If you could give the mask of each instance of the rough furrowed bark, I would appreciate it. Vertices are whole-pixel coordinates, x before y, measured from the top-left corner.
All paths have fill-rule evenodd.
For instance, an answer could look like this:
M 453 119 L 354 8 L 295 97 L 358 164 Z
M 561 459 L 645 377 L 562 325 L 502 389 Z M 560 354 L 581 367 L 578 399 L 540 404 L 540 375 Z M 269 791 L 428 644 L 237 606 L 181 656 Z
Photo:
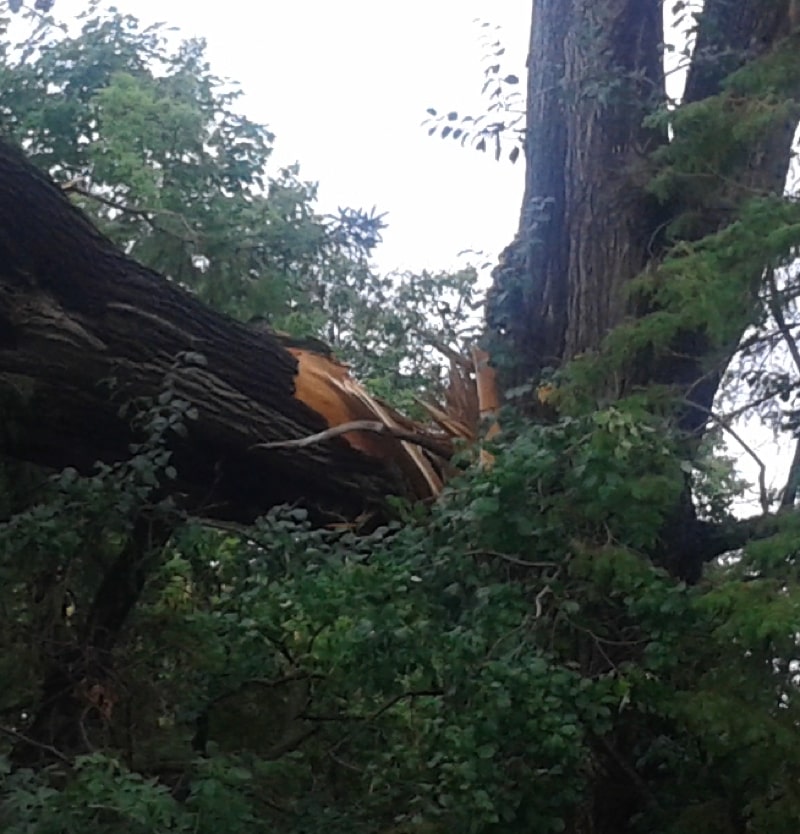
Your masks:
M 178 479 L 171 489 L 179 508 L 204 517 L 251 521 L 275 504 L 290 503 L 307 507 L 317 521 L 349 520 L 366 511 L 381 510 L 387 494 L 403 494 L 409 484 L 401 474 L 338 438 L 302 447 L 268 447 L 328 429 L 327 421 L 296 397 L 298 361 L 271 333 L 252 330 L 205 307 L 192 295 L 122 254 L 106 240 L 49 180 L 28 164 L 17 150 L 0 145 L 0 454 L 58 469 L 69 465 L 90 472 L 98 460 L 110 462 L 130 457 L 130 443 L 142 440 L 119 411 L 126 403 L 157 398 L 170 377 L 175 394 L 195 406 L 198 417 L 186 423 L 187 435 L 170 439 Z M 78 602 L 86 620 L 69 641 L 46 650 L 40 700 L 11 757 L 16 765 L 34 765 L 91 750 L 91 736 L 102 731 L 104 713 L 114 688 L 113 650 L 172 529 L 171 524 L 139 518 L 129 542 L 108 567 L 92 598 Z M 203 355 L 203 362 L 175 360 L 189 352 Z
M 106 240 L 47 178 L 35 170 L 15 149 L 0 144 L 0 400 L 3 416 L 0 450 L 4 455 L 57 468 L 69 465 L 87 472 L 97 460 L 125 459 L 134 436 L 118 411 L 126 401 L 159 395 L 167 374 L 174 370 L 177 394 L 196 406 L 199 418 L 188 423 L 188 437 L 174 440 L 174 463 L 180 476 L 175 489 L 184 494 L 186 507 L 209 516 L 249 521 L 277 503 L 300 503 L 324 518 L 351 518 L 380 504 L 388 493 L 403 494 L 404 486 L 396 472 L 358 452 L 339 438 L 302 449 L 257 449 L 255 445 L 301 437 L 327 428 L 325 420 L 293 396 L 297 362 L 275 337 L 252 330 L 204 306 L 189 293 L 125 256 Z M 175 365 L 177 356 L 188 351 L 203 355 L 205 364 Z
M 784 67 L 783 89 L 774 94 L 791 101 L 791 107 L 775 108 L 775 113 L 753 140 L 737 170 L 713 185 L 711 192 L 696 208 L 707 208 L 705 221 L 693 231 L 696 238 L 718 230 L 725 222 L 714 209 L 722 191 L 729 209 L 752 197 L 783 194 L 800 112 L 800 21 L 791 20 L 790 7 L 798 5 L 795 0 L 750 1 L 738 4 L 737 14 L 731 14 L 729 5 L 723 0 L 707 0 L 698 28 L 696 45 L 686 84 L 683 102 L 691 105 L 724 92 L 725 79 L 751 62 L 777 59 Z M 734 86 L 727 93 L 727 105 L 734 119 L 744 97 Z M 769 101 L 769 87 L 765 91 L 765 101 Z
M 496 269 L 487 307 L 487 322 L 494 360 L 500 365 L 505 386 L 535 382 L 544 368 L 561 366 L 583 353 L 601 350 L 606 335 L 630 318 L 651 312 L 644 301 L 637 310 L 627 290 L 643 271 L 656 271 L 669 245 L 663 232 L 676 217 L 690 214 L 697 219 L 691 241 L 718 231 L 736 215 L 731 211 L 756 195 L 782 194 L 796 121 L 777 110 L 776 120 L 764 125 L 738 170 L 719 178 L 718 186 L 695 190 L 695 195 L 660 204 L 647 189 L 653 175 L 651 153 L 686 138 L 679 133 L 672 138 L 644 125 L 645 117 L 665 103 L 662 3 L 657 0 L 608 0 L 604 2 L 535 0 L 531 30 L 526 145 L 526 183 L 519 229 Z M 795 54 L 799 33 L 791 33 L 788 1 L 747 0 L 736 4 L 735 14 L 728 0 L 708 0 L 698 23 L 696 57 L 687 80 L 686 101 L 690 104 L 721 92 L 725 78 L 748 62 Z M 603 380 L 605 396 L 615 396 L 653 383 L 672 387 L 688 403 L 679 414 L 677 427 L 696 439 L 703 431 L 725 366 L 736 346 L 736 336 L 726 345 L 713 345 L 703 329 L 688 329 L 676 336 L 666 356 L 653 356 L 647 351 L 633 352 L 614 379 Z M 668 545 L 669 561 L 679 575 L 696 577 L 706 544 L 698 530 L 688 490 L 670 529 L 686 533 Z M 714 210 L 719 193 L 724 191 L 725 213 Z M 800 71 L 797 91 L 787 91 L 792 100 L 800 99 Z
M 518 384 L 548 366 L 556 366 L 586 350 L 596 349 L 603 337 L 626 314 L 624 287 L 647 263 L 653 229 L 660 223 L 658 208 L 637 179 L 641 155 L 664 141 L 664 137 L 641 125 L 647 110 L 660 102 L 664 83 L 659 48 L 663 41 L 661 4 L 653 0 L 615 0 L 608 2 L 542 0 L 534 3 L 528 69 L 528 116 L 526 128 L 526 181 L 519 231 L 496 269 L 487 311 L 488 326 L 496 333 L 500 352 L 508 353 L 514 368 L 505 381 Z
M 726 91 L 724 82 L 731 74 L 753 62 L 772 58 L 784 61 L 792 55 L 795 65 L 794 78 L 781 93 L 794 103 L 790 108 L 777 108 L 774 117 L 763 126 L 736 170 L 709 180 L 699 196 L 696 188 L 687 188 L 688 197 L 676 199 L 669 219 L 682 212 L 691 214 L 694 219 L 687 240 L 697 240 L 720 231 L 731 223 L 741 205 L 753 197 L 782 196 L 792 155 L 793 140 L 800 115 L 800 63 L 796 57 L 800 44 L 799 31 L 793 31 L 789 0 L 751 0 L 737 4 L 735 14 L 726 0 L 707 0 L 698 24 L 696 42 L 683 96 L 683 104 L 692 105 L 714 96 L 722 94 L 733 119 L 744 98 L 733 89 Z M 735 352 L 744 329 L 744 325 L 728 344 L 713 348 L 705 333 L 698 331 L 684 333 L 673 358 L 655 364 L 650 380 L 639 378 L 637 382 L 653 381 L 678 386 L 685 394 L 688 402 L 697 406 L 683 411 L 681 427 L 688 433 L 698 435 L 707 422 L 724 370 Z M 755 312 L 762 276 L 757 268 L 752 277 L 750 302 Z M 673 140 L 678 143 L 693 139 L 679 131 Z
M 651 153 L 685 137 L 669 137 L 643 126 L 643 117 L 665 103 L 662 2 L 651 0 L 534 0 L 528 68 L 525 190 L 518 231 L 495 270 L 487 307 L 487 332 L 506 387 L 536 382 L 545 367 L 559 368 L 583 352 L 599 351 L 607 334 L 631 317 L 653 311 L 634 309 L 626 290 L 644 270 L 657 270 L 669 245 L 664 231 L 681 212 L 693 211 L 699 219 L 690 241 L 720 230 L 732 215 L 713 211 L 716 193 L 708 188 L 694 203 L 660 204 L 649 193 Z M 685 102 L 699 102 L 722 91 L 724 79 L 747 62 L 771 59 L 782 49 L 787 56 L 800 55 L 800 20 L 791 21 L 789 0 L 706 0 L 699 22 L 695 55 L 686 86 Z M 669 357 L 634 356 L 608 394 L 623 394 L 633 386 L 668 385 L 697 406 L 681 413 L 677 426 L 693 437 L 686 445 L 693 448 L 707 420 L 724 366 L 737 343 L 713 346 L 704 329 L 681 332 Z M 743 545 L 750 538 L 769 534 L 770 518 L 723 528 L 698 521 L 688 479 L 650 557 L 676 577 L 696 582 L 704 562 Z M 617 751 L 614 738 L 595 749 L 593 790 L 566 831 L 599 834 L 634 830 L 631 820 L 649 800 L 642 779 Z M 749 197 L 782 194 L 796 120 L 779 118 L 766 126 L 737 171 L 727 177 L 738 186 L 733 205 L 736 209 Z M 624 754 L 633 750 L 631 739 L 619 739 Z M 754 310 L 759 272 L 754 269 Z M 800 89 L 789 97 L 800 100 Z
M 526 128 L 526 183 L 519 229 L 496 270 L 487 308 L 487 322 L 497 362 L 506 369 L 504 382 L 514 385 L 536 378 L 543 368 L 560 366 L 583 352 L 599 350 L 606 335 L 636 312 L 627 299 L 627 287 L 644 270 L 656 267 L 664 253 L 664 230 L 677 213 L 694 210 L 701 219 L 694 238 L 720 230 L 719 216 L 706 204 L 714 194 L 696 206 L 659 204 L 645 189 L 653 173 L 647 157 L 668 142 L 666 134 L 644 127 L 643 118 L 665 102 L 662 3 L 657 0 L 610 0 L 606 2 L 535 0 L 528 63 L 528 118 Z M 798 47 L 796 35 L 790 35 L 789 4 L 786 0 L 746 0 L 733 6 L 726 0 L 708 0 L 700 18 L 695 55 L 687 81 L 685 101 L 695 102 L 720 92 L 724 78 L 747 62 L 757 60 L 778 48 Z M 685 333 L 670 362 L 643 361 L 627 370 L 619 385 L 675 384 L 700 406 L 687 420 L 687 429 L 697 429 L 711 405 L 728 352 L 719 351 L 716 371 L 708 366 L 709 343 L 700 332 Z M 796 121 L 784 119 L 767 130 L 733 179 L 740 185 L 738 200 L 754 194 L 782 193 Z

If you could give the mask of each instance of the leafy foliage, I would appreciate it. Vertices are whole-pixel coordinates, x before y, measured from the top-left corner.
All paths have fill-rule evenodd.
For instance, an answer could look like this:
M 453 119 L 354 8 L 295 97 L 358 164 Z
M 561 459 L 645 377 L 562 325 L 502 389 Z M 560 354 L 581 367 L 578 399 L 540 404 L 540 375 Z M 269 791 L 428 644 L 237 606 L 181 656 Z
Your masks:
M 261 321 L 297 337 L 322 337 L 381 394 L 407 400 L 442 381 L 430 343 L 433 332 L 438 342 L 457 345 L 464 340 L 462 309 L 477 307 L 476 274 L 471 267 L 455 274 L 379 276 L 368 261 L 386 227 L 383 213 L 342 207 L 333 215 L 319 215 L 315 208 L 317 186 L 301 179 L 297 165 L 267 176 L 273 133 L 236 112 L 239 90 L 211 73 L 201 39 L 177 44 L 164 26 L 142 27 L 134 16 L 115 12 L 100 17 L 90 9 L 76 37 L 57 37 L 43 24 L 19 54 L 5 46 L 4 64 L 0 65 L 0 129 L 23 145 L 30 157 L 52 173 L 112 238 L 142 262 L 193 290 L 207 303 L 239 319 Z
M 428 126 L 428 135 L 433 136 L 437 134 L 444 139 L 449 138 L 459 142 L 462 147 L 468 143 L 481 153 L 492 148 L 496 161 L 504 154 L 504 147 L 510 137 L 512 146 L 507 155 L 512 163 L 516 162 L 524 144 L 525 126 L 525 107 L 524 98 L 517 88 L 520 80 L 516 74 L 502 71 L 502 60 L 505 50 L 497 35 L 499 28 L 483 20 L 480 25 L 483 31 L 482 42 L 485 56 L 484 79 L 481 92 L 487 99 L 486 112 L 477 116 L 461 115 L 453 110 L 441 115 L 436 108 L 430 107 L 426 111 L 429 117 L 422 123 Z
M 679 481 L 662 433 L 623 407 L 523 430 L 498 449 L 494 468 L 456 481 L 429 517 L 362 536 L 309 529 L 301 511 L 273 511 L 254 529 L 238 533 L 183 526 L 160 554 L 132 620 L 114 651 L 111 679 L 120 701 L 101 717 L 85 712 L 84 731 L 95 752 L 39 770 L 17 769 L 4 780 L 3 830 L 182 831 L 376 831 L 559 831 L 572 822 L 589 796 L 622 777 L 630 782 L 623 804 L 638 810 L 638 831 L 681 830 L 713 824 L 793 831 L 799 761 L 794 744 L 796 627 L 800 601 L 785 580 L 795 569 L 796 523 L 789 519 L 777 536 L 750 547 L 738 561 L 718 564 L 702 585 L 689 590 L 641 558 Z M 34 671 L 46 664 L 56 626 L 73 641 L 84 635 L 96 583 L 76 570 L 87 547 L 114 542 L 142 511 L 139 454 L 126 466 L 93 479 L 59 478 L 50 486 L 50 498 L 2 528 L 5 621 L 37 637 L 4 643 L 9 664 Z M 66 565 L 75 611 L 38 622 L 23 587 L 37 561 Z M 23 747 L 20 709 L 30 709 L 34 683 L 18 677 L 4 694 L 3 727 Z M 118 514 L 123 526 L 97 523 Z M 21 561 L 20 549 L 41 555 Z
M 670 393 L 655 385 L 612 403 L 596 395 L 601 372 L 617 373 L 632 352 L 667 350 L 676 331 L 696 326 L 722 351 L 749 324 L 752 388 L 765 398 L 787 397 L 780 419 L 796 417 L 796 384 L 788 373 L 760 372 L 756 359 L 780 339 L 763 333 L 791 315 L 797 280 L 787 271 L 752 304 L 751 276 L 765 264 L 784 269 L 796 245 L 796 205 L 771 194 L 737 201 L 735 222 L 695 237 L 695 217 L 681 217 L 667 259 L 637 283 L 647 314 L 609 336 L 603 350 L 528 391 L 551 409 L 540 423 L 504 414 L 491 468 L 466 467 L 433 508 L 397 506 L 401 521 L 368 532 L 312 529 L 302 508 L 274 509 L 251 528 L 209 527 L 179 514 L 170 491 L 175 475 L 167 441 L 195 415 L 167 376 L 160 397 L 120 406 L 141 432 L 128 460 L 100 465 L 89 478 L 70 470 L 54 475 L 3 464 L 0 538 L 0 828 L 13 834 L 98 832 L 381 832 L 401 834 L 587 831 L 596 812 L 623 831 L 795 831 L 798 817 L 798 519 L 787 512 L 743 546 L 710 563 L 701 582 L 689 588 L 650 561 L 691 473 L 704 520 L 726 523 L 738 487 L 724 458 L 672 434 Z M 475 296 L 473 273 L 377 277 L 367 259 L 380 237 L 381 214 L 345 209 L 326 219 L 313 211 L 314 188 L 292 170 L 265 176 L 272 136 L 233 111 L 235 95 L 209 73 L 199 42 L 170 51 L 161 29 L 141 31 L 133 17 L 87 18 L 82 35 L 50 43 L 46 31 L 17 64 L 6 48 L 0 92 L 4 128 L 60 178 L 118 241 L 207 300 L 243 318 L 264 316 L 298 334 L 329 338 L 379 392 L 408 402 L 436 372 L 425 345 L 465 337 Z M 751 126 L 724 96 L 663 118 L 687 121 L 686 140 L 663 152 L 652 187 L 663 200 L 678 199 L 710 163 L 721 171 L 748 147 Z M 773 74 L 735 81 L 761 89 Z

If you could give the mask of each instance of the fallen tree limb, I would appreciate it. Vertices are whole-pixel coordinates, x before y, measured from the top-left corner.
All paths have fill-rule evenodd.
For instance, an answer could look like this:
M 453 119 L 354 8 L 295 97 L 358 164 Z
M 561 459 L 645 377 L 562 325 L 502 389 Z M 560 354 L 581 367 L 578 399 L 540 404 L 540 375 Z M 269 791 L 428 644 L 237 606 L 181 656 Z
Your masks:
M 256 331 L 208 308 L 188 292 L 130 258 L 110 243 L 52 182 L 8 144 L 0 145 L 0 454 L 58 469 L 68 466 L 90 472 L 96 462 L 124 459 L 137 436 L 119 412 L 123 402 L 157 396 L 172 368 L 177 394 L 192 403 L 199 413 L 184 439 L 175 438 L 172 448 L 178 479 L 176 489 L 191 512 L 247 522 L 279 503 L 300 503 L 324 518 L 351 518 L 382 504 L 388 494 L 405 494 L 408 486 L 395 470 L 334 436 L 312 445 L 281 448 L 281 444 L 329 429 L 324 418 L 295 397 L 297 359 L 271 334 Z M 202 354 L 205 363 L 174 369 L 176 356 L 188 352 Z M 104 382 L 113 380 L 115 393 Z

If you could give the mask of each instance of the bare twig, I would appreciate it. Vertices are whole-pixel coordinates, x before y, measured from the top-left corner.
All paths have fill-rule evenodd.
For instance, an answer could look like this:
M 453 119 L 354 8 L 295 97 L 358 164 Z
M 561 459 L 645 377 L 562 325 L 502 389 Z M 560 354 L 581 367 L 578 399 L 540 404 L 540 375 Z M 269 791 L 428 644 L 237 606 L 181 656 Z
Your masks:
M 235 687 L 220 694 L 211 699 L 206 708 L 212 707 L 229 698 L 234 697 L 244 692 L 251 687 L 258 687 L 262 688 L 273 689 L 288 685 L 297 682 L 317 680 L 325 680 L 324 676 L 320 674 L 307 673 L 303 672 L 297 672 L 274 679 L 251 678 L 244 681 Z
M 766 484 L 766 466 L 750 445 L 745 442 L 736 430 L 732 428 L 727 420 L 714 413 L 711 409 L 706 408 L 698 404 L 687 401 L 693 407 L 698 409 L 704 412 L 737 442 L 756 464 L 759 470 L 758 480 L 759 488 L 759 501 L 763 515 L 769 514 L 769 501 Z
M 23 743 L 49 753 L 67 765 L 71 766 L 72 762 L 66 755 L 52 745 L 40 742 L 10 727 L 4 725 L 0 725 L 0 731 L 17 740 Z
M 297 730 L 293 733 L 287 733 L 285 737 L 275 744 L 265 752 L 264 757 L 268 760 L 275 760 L 287 754 L 296 750 L 309 738 L 317 733 L 320 728 L 315 726 L 307 728 L 302 728 Z
M 521 567 L 541 569 L 550 568 L 556 568 L 561 567 L 559 563 L 552 561 L 533 561 L 525 560 L 515 556 L 494 550 L 481 548 L 481 549 L 470 550 L 465 553 L 466 556 L 485 556 L 491 558 L 497 558 L 507 562 Z
M 193 230 L 186 219 L 182 214 L 166 209 L 159 209 L 144 207 L 132 206 L 90 190 L 80 185 L 75 181 L 71 181 L 62 185 L 62 190 L 66 193 L 73 193 L 95 201 L 121 212 L 138 217 L 143 220 L 153 228 L 171 234 L 181 240 L 188 240 L 192 242 L 197 242 L 197 232 Z M 161 215 L 177 219 L 187 231 L 188 237 L 184 238 L 154 223 L 153 216 Z
M 771 392 L 762 396 L 752 400 L 741 406 L 730 411 L 723 415 L 719 416 L 720 419 L 730 422 L 765 403 L 773 400 L 776 396 L 776 392 Z
M 543 610 L 543 600 L 546 595 L 552 592 L 550 585 L 546 584 L 536 595 L 534 602 L 535 602 L 535 618 L 538 619 L 541 617 Z
M 362 768 L 347 762 L 336 756 L 333 751 L 329 751 L 328 754 L 332 761 L 344 768 L 353 772 L 360 774 L 364 772 L 364 768 Z
M 357 420 L 338 425 L 317 433 L 301 438 L 289 440 L 255 444 L 251 448 L 255 449 L 302 448 L 321 443 L 350 432 L 361 431 L 388 436 L 399 441 L 411 443 L 427 450 L 441 457 L 448 459 L 452 456 L 453 451 L 449 442 L 444 440 L 425 436 L 409 431 L 387 425 L 378 421 L 366 420 Z
M 303 714 L 301 717 L 307 720 L 319 722 L 349 722 L 368 723 L 374 720 L 403 700 L 407 700 L 425 696 L 436 697 L 443 695 L 443 689 L 423 689 L 399 693 L 388 700 L 373 712 L 362 715 L 347 714 L 335 715 Z M 332 750 L 339 746 L 338 742 Z

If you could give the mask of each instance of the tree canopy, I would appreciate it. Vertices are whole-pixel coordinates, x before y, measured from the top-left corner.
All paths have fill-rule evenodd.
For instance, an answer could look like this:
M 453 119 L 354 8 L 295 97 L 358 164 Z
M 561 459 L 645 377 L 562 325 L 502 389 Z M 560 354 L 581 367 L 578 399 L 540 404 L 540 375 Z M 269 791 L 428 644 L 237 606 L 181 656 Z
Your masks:
M 320 216 L 298 168 L 268 175 L 271 133 L 237 113 L 236 91 L 213 76 L 198 40 L 176 46 L 129 15 L 88 13 L 79 36 L 54 38 L 46 23 L 21 51 L 5 46 L 0 65 L 0 125 L 6 141 L 0 149 L 0 379 L 3 402 L 0 502 L 0 825 L 7 832 L 432 832 L 794 832 L 800 819 L 798 517 L 794 505 L 798 465 L 781 496 L 762 491 L 761 513 L 743 520 L 731 512 L 742 485 L 720 438 L 744 440 L 732 422 L 741 416 L 797 432 L 799 202 L 786 184 L 800 111 L 800 52 L 794 2 L 771 0 L 674 5 L 687 84 L 678 99 L 667 94 L 662 4 L 653 0 L 534 3 L 523 144 L 526 190 L 518 231 L 494 271 L 482 334 L 504 386 L 505 404 L 480 456 L 455 444 L 436 465 L 448 482 L 436 500 L 416 501 L 411 468 L 327 434 L 348 381 L 326 403 L 304 400 L 310 356 L 329 361 L 325 339 L 375 393 L 410 409 L 444 388 L 435 345 L 455 362 L 474 332 L 475 274 L 379 276 L 369 262 L 384 222 L 378 208 Z M 521 129 L 494 108 L 478 128 L 477 144 Z M 395 427 L 425 433 L 420 410 Z M 502 74 L 492 63 L 490 96 Z

